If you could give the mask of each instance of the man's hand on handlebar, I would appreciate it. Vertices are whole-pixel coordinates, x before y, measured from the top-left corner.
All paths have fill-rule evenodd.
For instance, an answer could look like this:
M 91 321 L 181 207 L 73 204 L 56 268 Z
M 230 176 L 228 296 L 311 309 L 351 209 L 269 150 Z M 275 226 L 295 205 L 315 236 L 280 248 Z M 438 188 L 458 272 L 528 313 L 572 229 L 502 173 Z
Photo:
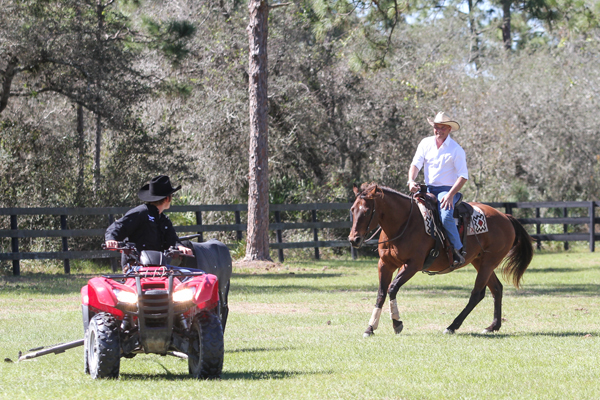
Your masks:
M 193 253 L 191 249 L 183 246 L 178 246 L 177 248 L 182 254 L 190 256 L 193 256 Z
M 108 249 L 117 249 L 119 246 L 119 242 L 114 240 L 109 240 L 105 242 L 105 248 Z

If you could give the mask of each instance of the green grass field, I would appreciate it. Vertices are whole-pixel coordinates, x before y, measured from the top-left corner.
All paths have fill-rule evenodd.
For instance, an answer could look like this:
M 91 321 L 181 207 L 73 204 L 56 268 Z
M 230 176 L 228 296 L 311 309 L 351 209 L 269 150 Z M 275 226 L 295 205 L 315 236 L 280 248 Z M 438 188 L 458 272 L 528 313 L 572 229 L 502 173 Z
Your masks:
M 600 399 L 600 253 L 574 252 L 537 254 L 525 275 L 522 290 L 517 290 L 505 282 L 504 321 L 500 333 L 485 335 L 479 333 L 492 322 L 493 303 L 489 293 L 454 336 L 442 335 L 443 331 L 466 304 L 475 276 L 474 268 L 468 267 L 448 275 L 432 277 L 420 273 L 401 289 L 397 298 L 405 328 L 400 335 L 394 335 L 386 302 L 381 324 L 374 337 L 362 339 L 375 300 L 377 287 L 376 261 L 330 261 L 287 263 L 266 269 L 235 269 L 231 284 L 231 312 L 225 336 L 225 360 L 222 379 L 218 381 L 196 381 L 187 376 L 187 361 L 178 358 L 144 355 L 122 360 L 120 380 L 93 380 L 83 372 L 82 347 L 20 363 L 0 362 L 0 397 L 14 399 L 133 399 L 508 399 Z M 91 275 L 30 274 L 19 278 L 3 277 L 0 281 L 0 358 L 17 360 L 18 351 L 83 338 L 78 291 Z

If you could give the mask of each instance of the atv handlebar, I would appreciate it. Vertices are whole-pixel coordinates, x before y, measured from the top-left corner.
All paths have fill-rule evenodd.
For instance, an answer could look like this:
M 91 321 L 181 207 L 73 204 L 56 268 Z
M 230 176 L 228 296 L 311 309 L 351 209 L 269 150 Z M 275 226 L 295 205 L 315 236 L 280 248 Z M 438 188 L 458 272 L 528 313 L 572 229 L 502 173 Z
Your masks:
M 104 242 L 101 246 L 103 250 L 107 250 L 116 251 L 135 250 L 136 248 L 135 244 L 130 242 L 124 241 L 116 241 L 117 243 L 117 247 L 112 248 L 108 248 Z
M 127 241 L 114 241 L 118 245 L 115 247 L 107 247 L 105 242 L 102 246 L 103 249 L 114 251 L 119 251 L 127 256 L 127 259 L 131 261 L 131 265 L 142 265 L 140 256 L 141 252 L 137 248 L 135 244 L 126 240 Z M 172 246 L 169 249 L 162 251 L 164 257 L 168 259 L 170 265 L 179 266 L 185 258 L 195 258 L 194 255 L 187 254 L 179 250 L 178 247 Z

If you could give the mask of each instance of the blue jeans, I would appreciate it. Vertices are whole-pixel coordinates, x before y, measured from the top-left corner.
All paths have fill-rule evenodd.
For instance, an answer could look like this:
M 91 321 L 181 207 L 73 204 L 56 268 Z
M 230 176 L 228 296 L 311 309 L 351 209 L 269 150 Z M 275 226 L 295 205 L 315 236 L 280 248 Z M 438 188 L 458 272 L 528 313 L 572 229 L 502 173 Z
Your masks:
M 451 186 L 427 186 L 427 191 L 437 196 L 438 202 L 438 209 L 442 223 L 448 235 L 448 237 L 452 245 L 457 251 L 463 248 L 459 234 L 453 214 L 454 210 L 443 209 L 441 206 L 441 199 L 451 190 Z M 460 196 L 454 195 L 453 203 L 454 207 Z

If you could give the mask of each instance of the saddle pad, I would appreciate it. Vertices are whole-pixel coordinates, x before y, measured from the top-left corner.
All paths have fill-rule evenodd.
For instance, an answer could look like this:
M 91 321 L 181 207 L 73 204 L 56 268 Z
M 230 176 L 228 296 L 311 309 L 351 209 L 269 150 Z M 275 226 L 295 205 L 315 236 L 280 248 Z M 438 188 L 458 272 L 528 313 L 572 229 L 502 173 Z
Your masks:
M 483 233 L 488 232 L 487 220 L 482 210 L 476 206 L 473 206 L 474 211 L 469 224 L 468 227 L 467 235 L 474 235 Z
M 469 224 L 468 227 L 467 235 L 474 235 L 483 233 L 488 232 L 487 220 L 482 210 L 476 206 L 473 206 L 474 211 Z M 424 222 L 425 230 L 428 235 L 431 235 L 431 231 L 433 226 L 433 216 L 431 210 L 427 209 L 424 204 L 417 201 L 417 204 L 421 213 L 423 217 Z
M 433 224 L 433 216 L 431 210 L 427 209 L 425 205 L 418 201 L 416 201 L 417 204 L 422 215 L 424 220 L 425 230 L 427 234 L 431 236 L 432 232 L 431 232 Z

